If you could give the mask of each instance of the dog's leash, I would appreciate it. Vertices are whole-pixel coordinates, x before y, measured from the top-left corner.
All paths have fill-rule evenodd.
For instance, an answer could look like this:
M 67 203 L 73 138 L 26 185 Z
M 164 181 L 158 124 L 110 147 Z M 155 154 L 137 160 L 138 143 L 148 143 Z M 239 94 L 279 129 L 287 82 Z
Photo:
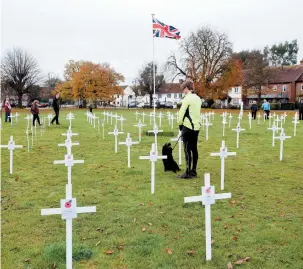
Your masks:
M 183 135 L 180 135 L 176 143 L 172 149 L 172 152 L 177 145 L 179 141 L 182 136 Z

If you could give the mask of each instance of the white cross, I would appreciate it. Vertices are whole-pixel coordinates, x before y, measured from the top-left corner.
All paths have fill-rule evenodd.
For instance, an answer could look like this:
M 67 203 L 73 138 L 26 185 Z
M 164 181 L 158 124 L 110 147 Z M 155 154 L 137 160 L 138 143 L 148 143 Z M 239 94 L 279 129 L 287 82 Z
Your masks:
M 260 124 L 260 120 L 261 116 L 259 111 L 257 115 L 258 125 Z
M 130 168 L 131 167 L 130 162 L 130 150 L 131 146 L 135 144 L 139 144 L 140 143 L 136 141 L 132 141 L 131 137 L 130 136 L 130 132 L 129 134 L 128 132 L 127 137 L 125 142 L 119 142 L 120 145 L 126 145 L 128 154 L 128 168 Z
M 171 121 L 171 128 L 173 131 L 174 127 L 174 120 L 175 118 L 173 114 L 170 115 L 170 121 L 171 119 L 170 123 Z
M 183 144 L 182 138 L 181 131 L 179 131 L 178 137 L 170 139 L 172 140 L 170 141 L 178 141 L 178 147 L 179 161 L 178 160 L 180 166 L 182 162 L 182 142 Z
M 133 125 L 136 127 L 138 127 L 139 131 L 139 142 L 141 142 L 141 139 L 142 127 L 146 126 L 146 124 L 142 124 L 140 118 L 139 121 L 137 125 Z
M 296 112 L 294 119 L 295 120 L 291 122 L 294 124 L 294 136 L 296 136 L 296 128 L 298 123 L 299 125 L 298 116 L 297 118 L 297 114 Z
M 151 193 L 154 194 L 155 190 L 155 161 L 156 163 L 158 159 L 167 159 L 167 156 L 159 156 L 157 150 L 156 151 L 156 146 L 153 142 L 152 146 L 152 150 L 151 148 L 150 155 L 148 156 L 140 156 L 139 158 L 142 160 L 150 160 L 151 164 Z
M 170 120 L 171 122 L 171 114 L 168 110 L 167 115 L 167 117 L 169 122 L 169 126 L 171 124 Z
M 237 148 L 239 148 L 239 136 L 241 131 L 245 131 L 245 129 L 241 129 L 240 124 L 240 123 L 239 121 L 236 129 L 232 129 L 232 131 L 236 131 L 237 135 L 237 140 L 236 145 L 237 143 Z
M 8 149 L 10 152 L 10 174 L 13 174 L 13 152 L 14 150 L 19 148 L 23 148 L 23 145 L 15 145 L 15 143 L 13 139 L 13 136 L 10 136 L 10 140 L 8 141 L 8 145 L 1 145 L 1 148 L 8 148 Z
M 119 132 L 116 125 L 115 126 L 114 131 L 112 132 L 108 132 L 108 134 L 111 134 L 115 136 L 115 153 L 117 153 L 118 149 L 118 136 L 119 134 L 123 134 L 125 132 Z
M 268 118 L 269 118 L 269 128 L 271 125 L 272 118 L 275 118 L 275 115 L 273 116 L 270 114 Z
M 18 123 L 18 118 L 20 115 L 19 116 L 18 112 L 15 113 L 16 123 Z
M 127 120 L 122 116 L 124 115 L 121 115 L 119 119 L 121 128 L 121 131 L 123 131 L 123 121 Z
M 160 112 L 157 117 L 159 118 L 159 127 L 163 126 L 162 125 L 162 118 L 164 117 L 162 113 L 163 112 Z
M 106 119 L 106 111 L 104 110 L 102 114 L 103 114 L 103 121 L 107 120 Z
M 242 115 L 243 116 L 240 112 L 238 117 L 239 123 L 242 119 Z
M 103 120 L 101 124 L 102 128 L 103 140 L 105 138 L 104 131 L 105 121 Z
M 136 118 L 136 122 L 138 119 L 138 115 L 139 115 L 141 114 L 137 111 L 135 112 Z
M 230 112 L 229 119 L 229 129 L 231 125 L 231 120 L 233 116 L 232 116 Z
M 145 119 L 144 121 L 145 118 L 145 115 L 148 115 L 143 112 L 142 114 L 141 112 L 143 125 L 145 123 Z
M 155 141 L 156 151 L 157 149 L 157 136 L 159 132 L 163 132 L 163 130 L 159 130 L 157 125 L 155 123 L 154 126 L 153 130 L 149 130 L 148 132 L 150 133 L 154 133 L 155 137 Z
M 284 130 L 282 127 L 280 135 L 281 136 L 275 137 L 275 139 L 279 139 L 280 141 L 280 161 L 282 161 L 283 157 L 283 148 L 284 140 L 291 138 L 291 136 L 286 136 L 284 132 Z
M 206 117 L 206 119 L 205 124 L 204 124 L 206 128 L 206 141 L 208 141 L 208 130 L 209 126 L 214 125 L 208 121 Z
M 71 127 L 72 123 L 71 125 L 72 121 L 72 120 L 76 119 L 75 118 L 73 114 L 74 113 L 69 112 L 71 113 L 68 113 L 66 119 L 69 120 L 69 124 Z
M 74 160 L 73 155 L 71 154 L 66 154 L 64 160 L 56 160 L 55 159 L 54 164 L 63 164 L 67 167 L 68 171 L 68 182 L 66 185 L 66 193 L 67 197 L 72 197 L 72 184 L 71 173 L 71 169 L 74 164 L 83 163 L 84 163 L 84 160 Z
M 286 120 L 287 114 L 285 111 L 283 115 L 284 121 L 284 125 Z
M 108 110 L 106 114 L 107 118 L 106 122 L 108 125 L 109 121 L 109 113 Z
M 68 138 L 66 139 L 71 139 L 72 136 L 76 136 L 79 134 L 77 133 L 73 133 L 71 129 L 71 128 L 70 126 L 66 133 L 63 133 L 62 136 L 66 136 Z
M 66 147 L 67 151 L 67 154 L 71 154 L 71 150 L 72 146 L 79 145 L 79 142 L 76 142 L 72 143 L 71 138 L 67 138 L 65 141 L 65 143 L 58 144 L 58 146 L 61 146 Z
M 214 119 L 215 112 L 213 111 L 211 112 L 212 118 L 213 121 Z
M 77 218 L 77 214 L 80 213 L 92 213 L 96 212 L 96 206 L 81 207 L 77 207 L 76 202 L 76 198 L 67 197 L 66 199 L 61 199 L 60 203 L 62 207 L 58 208 L 41 209 L 41 214 L 42 216 L 49 215 L 61 215 L 61 219 L 66 220 L 66 269 L 72 269 L 72 219 Z
M 227 123 L 226 119 L 227 118 L 223 117 L 222 124 L 222 130 L 223 138 L 225 135 L 225 126 Z
M 265 122 L 267 115 L 264 111 L 263 116 L 263 121 Z
M 32 119 L 31 115 L 26 116 L 25 118 L 27 121 L 27 128 L 31 125 L 30 122 L 31 118 Z
M 111 126 L 113 123 L 113 117 L 114 117 L 112 112 L 110 113 L 111 121 Z
M 275 144 L 275 137 L 276 131 L 280 130 L 282 128 L 277 127 L 274 122 L 271 128 L 268 128 L 268 130 L 272 130 L 273 135 L 272 136 L 272 145 L 274 148 Z
M 225 141 L 222 141 L 222 146 L 221 144 L 220 152 L 218 153 L 211 153 L 210 156 L 219 156 L 221 159 L 221 190 L 224 190 L 224 183 L 225 165 L 225 158 L 227 158 L 229 156 L 235 156 L 236 154 L 236 152 L 228 152 L 227 146 L 226 148 L 225 145 Z
M 53 115 L 52 114 L 48 114 L 47 118 L 48 120 L 48 125 L 50 126 L 51 125 L 51 121 L 53 117 Z
M 152 120 L 154 117 L 154 113 L 152 112 L 151 111 L 149 115 L 150 119 L 150 125 L 152 125 Z
M 231 193 L 229 193 L 215 194 L 215 188 L 214 186 L 210 186 L 210 175 L 209 173 L 205 173 L 204 178 L 205 186 L 201 188 L 202 190 L 202 195 L 198 196 L 186 197 L 184 199 L 184 203 L 197 202 L 202 202 L 203 205 L 205 205 L 205 224 L 206 246 L 206 260 L 211 260 L 212 256 L 211 241 L 211 204 L 215 204 L 215 200 L 231 198 Z
M 116 120 L 115 124 L 116 126 L 119 119 L 119 117 L 117 113 L 116 114 L 115 116 L 114 116 Z
M 17 117 L 12 114 L 9 116 L 8 116 L 11 120 L 11 126 L 13 123 L 13 118 Z
M 249 111 L 248 117 L 250 130 L 252 129 L 252 115 Z

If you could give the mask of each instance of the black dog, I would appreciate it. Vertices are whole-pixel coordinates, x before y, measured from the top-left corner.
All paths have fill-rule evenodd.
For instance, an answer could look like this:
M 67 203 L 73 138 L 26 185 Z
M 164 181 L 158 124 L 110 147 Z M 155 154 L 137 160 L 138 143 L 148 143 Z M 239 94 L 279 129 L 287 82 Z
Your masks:
M 173 171 L 175 174 L 178 171 L 180 171 L 180 169 L 178 165 L 174 160 L 172 154 L 172 148 L 170 143 L 166 143 L 162 148 L 162 155 L 166 155 L 167 157 L 167 159 L 163 159 L 164 169 L 164 171 Z

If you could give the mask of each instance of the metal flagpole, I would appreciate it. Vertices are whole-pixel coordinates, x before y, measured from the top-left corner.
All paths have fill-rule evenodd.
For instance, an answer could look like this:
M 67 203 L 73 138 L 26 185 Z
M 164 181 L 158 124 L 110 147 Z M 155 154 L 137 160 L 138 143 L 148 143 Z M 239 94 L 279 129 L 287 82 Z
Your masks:
M 154 118 L 154 125 L 156 124 L 155 105 L 156 104 L 155 101 L 155 80 L 156 82 L 155 75 L 156 75 L 155 72 L 156 74 L 155 67 L 155 57 L 154 42 L 155 36 L 153 33 L 153 95 L 154 93 L 153 97 L 154 105 L 153 104 L 154 116 L 153 114 Z M 152 14 L 152 18 L 154 18 L 154 15 L 156 14 Z

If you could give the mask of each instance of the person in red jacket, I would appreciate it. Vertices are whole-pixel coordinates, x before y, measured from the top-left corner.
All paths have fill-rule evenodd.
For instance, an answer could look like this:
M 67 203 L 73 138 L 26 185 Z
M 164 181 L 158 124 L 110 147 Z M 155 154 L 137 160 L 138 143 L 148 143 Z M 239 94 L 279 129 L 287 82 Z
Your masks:
M 9 117 L 11 112 L 11 107 L 9 101 L 5 101 L 5 121 L 6 123 L 8 119 L 10 123 L 11 122 L 11 118 Z
M 33 126 L 35 126 L 35 121 L 37 120 L 39 125 L 41 125 L 39 115 L 39 106 L 38 108 L 39 101 L 37 100 L 35 100 L 32 105 L 31 108 L 31 112 L 33 116 Z

